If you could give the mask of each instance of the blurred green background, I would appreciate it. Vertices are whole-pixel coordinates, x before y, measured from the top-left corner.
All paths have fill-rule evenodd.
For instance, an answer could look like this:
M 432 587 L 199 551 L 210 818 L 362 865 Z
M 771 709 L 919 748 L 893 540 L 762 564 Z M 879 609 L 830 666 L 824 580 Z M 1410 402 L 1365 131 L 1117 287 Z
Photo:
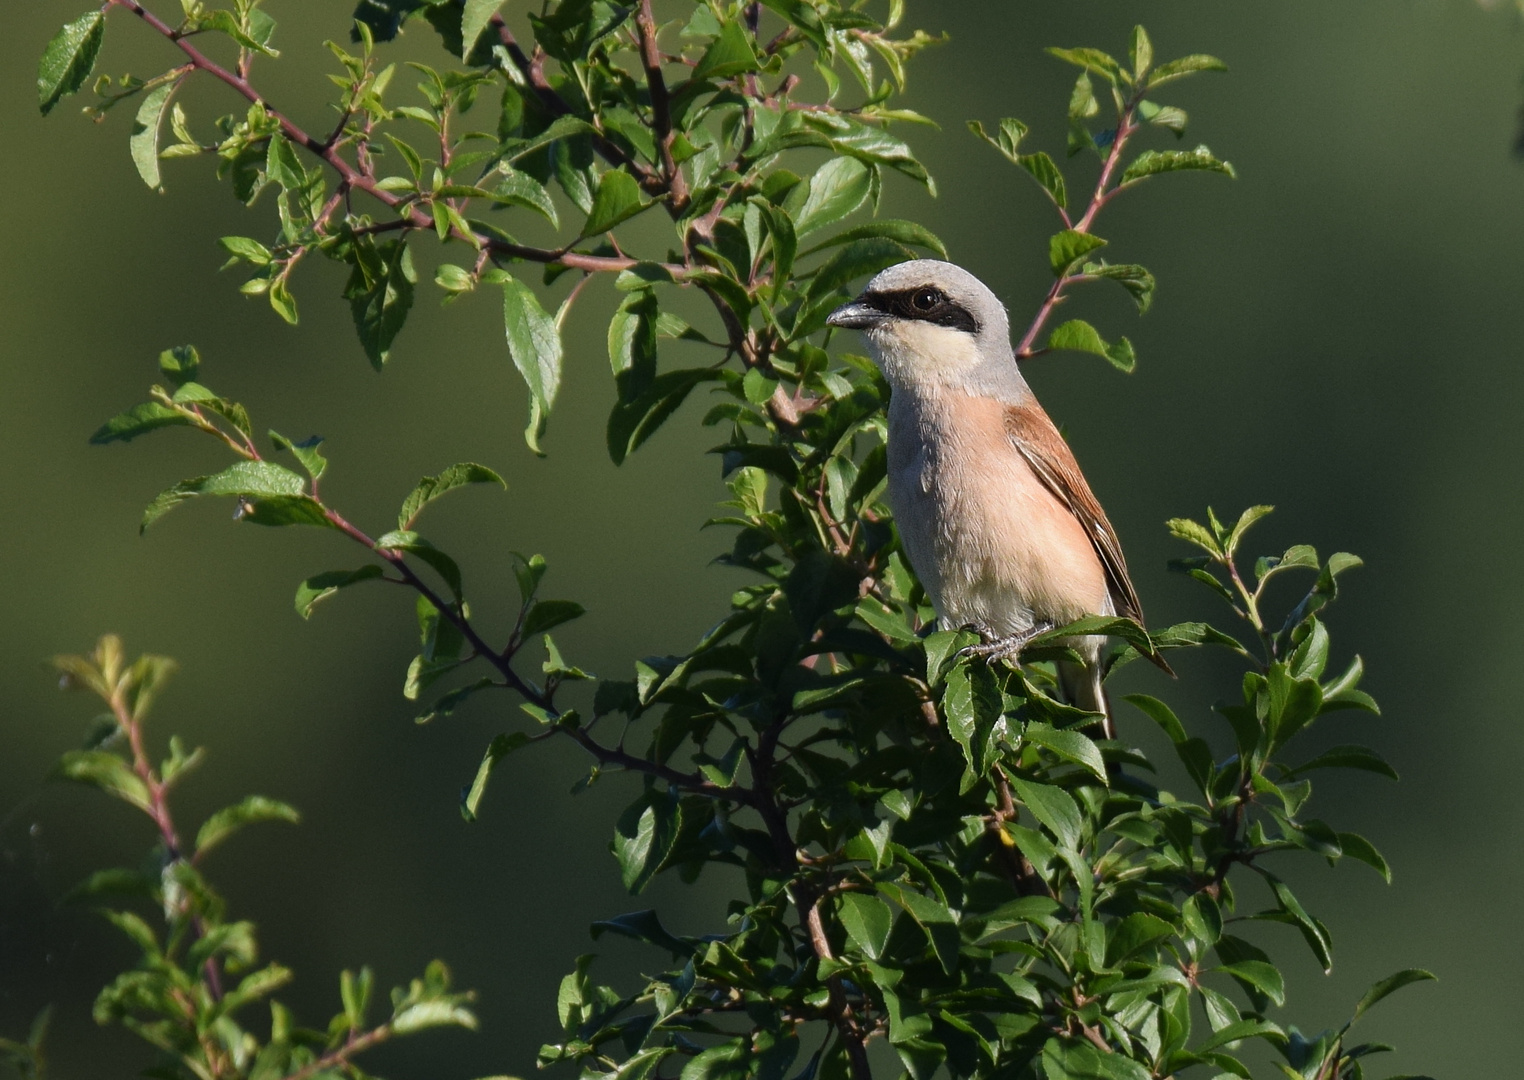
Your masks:
M 500 700 L 419 729 L 399 689 L 413 647 L 410 606 L 389 589 L 356 590 L 302 623 L 289 598 L 302 576 L 359 562 L 333 534 L 233 527 L 226 504 L 188 507 L 139 540 L 138 511 L 158 489 L 220 460 L 180 432 L 103 450 L 85 445 L 97 423 L 142 397 L 161 347 L 196 342 L 207 381 L 291 436 L 323 432 L 333 464 L 324 493 L 362 526 L 383 523 L 418 476 L 465 458 L 499 467 L 511 492 L 458 494 L 439 507 L 431 535 L 463 559 L 480 611 L 507 608 L 509 550 L 544 552 L 552 566 L 547 593 L 583 601 L 592 615 L 557 635 L 569 656 L 596 672 L 621 676 L 638 655 L 680 649 L 722 612 L 736 575 L 705 564 L 727 541 L 699 528 L 722 489 L 697 400 L 620 470 L 606 461 L 601 426 L 612 397 L 600 320 L 613 290 L 595 283 L 570 331 L 567 377 L 543 461 L 523 449 L 524 393 L 506 355 L 491 294 L 440 310 L 428 285 L 382 377 L 365 364 L 333 268 L 313 265 L 297 284 L 303 325 L 292 330 L 218 274 L 220 234 L 266 235 L 269 204 L 245 212 L 199 163 L 169 163 L 164 197 L 145 190 L 126 155 L 127 115 L 93 128 L 69 104 L 39 119 L 32 80 L 41 46 L 80 4 L 9 4 L 0 38 L 0 202 L 6 207 L 0 287 L 0 500 L 8 509 L 0 648 L 0 1033 L 18 1035 L 43 1003 L 55 1002 L 55 1077 L 122 1076 L 148 1057 L 130 1035 L 91 1024 L 90 997 L 132 953 L 87 915 L 53 905 L 89 869 L 136 859 L 150 840 L 145 824 L 88 791 L 45 784 L 43 775 L 93 715 L 88 700 L 59 694 L 38 660 L 113 631 L 184 666 L 153 727 L 210 746 L 209 764 L 182 792 L 185 822 L 254 790 L 294 802 L 305 824 L 255 828 L 209 863 L 236 912 L 259 922 L 267 955 L 299 971 L 285 999 L 313 1024 L 337 1009 L 337 971 L 370 961 L 388 986 L 439 955 L 480 995 L 481 1033 L 431 1035 L 368 1060 L 374 1071 L 445 1079 L 532 1071 L 533 1051 L 554 1032 L 554 991 L 596 919 L 655 902 L 684 933 L 719 929 L 723 881 L 624 897 L 605 841 L 631 785 L 613 776 L 576 800 L 566 793 L 585 765 L 567 750 L 516 759 L 500 774 L 478 825 L 461 822 L 456 797 L 490 736 L 522 721 Z M 951 39 L 913 64 L 910 103 L 943 125 L 907 131 L 940 182 L 940 199 L 892 183 L 885 213 L 923 220 L 1026 321 L 1045 286 L 1048 212 L 1033 184 L 964 132 L 965 118 L 1023 117 L 1046 146 L 1060 146 L 1071 70 L 1040 53 L 1050 43 L 1124 49 L 1129 26 L 1145 20 L 1163 57 L 1208 50 L 1234 70 L 1188 81 L 1164 98 L 1192 112 L 1187 145 L 1206 140 L 1242 177 L 1171 176 L 1122 199 L 1102 220 L 1115 260 L 1146 262 L 1162 282 L 1156 308 L 1139 322 L 1119 292 L 1074 307 L 1137 344 L 1140 370 L 1124 379 L 1093 358 L 1041 360 L 1028 371 L 1121 531 L 1151 623 L 1217 614 L 1203 591 L 1166 571 L 1165 517 L 1269 501 L 1281 509 L 1258 533 L 1257 551 L 1304 541 L 1365 556 L 1332 617 L 1336 650 L 1363 653 L 1384 718 L 1326 720 L 1328 742 L 1368 741 L 1389 754 L 1405 782 L 1324 774 L 1322 817 L 1371 836 L 1397 868 L 1392 888 L 1362 867 L 1301 865 L 1291 877 L 1336 937 L 1335 974 L 1295 966 L 1287 1021 L 1313 1029 L 1341 1021 L 1370 980 L 1404 966 L 1428 966 L 1443 979 L 1383 1005 L 1365 1034 L 1401 1044 L 1391 1070 L 1455 1077 L 1510 1074 L 1524 1051 L 1524 932 L 1520 932 L 1520 645 L 1521 392 L 1524 388 L 1524 167 L 1512 157 L 1524 45 L 1515 17 L 1464 0 L 919 2 L 907 18 Z M 345 34 L 350 2 L 269 0 L 287 55 L 261 75 L 272 100 L 315 128 L 326 128 L 323 37 Z M 113 14 L 102 70 L 153 73 L 174 62 L 166 44 Z M 1171 698 L 1202 727 L 1232 679 L 1204 665 L 1186 669 L 1188 691 L 1134 671 L 1135 685 Z M 201 127 L 236 101 L 207 82 L 184 98 Z M 605 941 L 609 970 L 633 975 L 656 958 Z M 416 29 L 400 51 L 444 61 L 430 34 Z M 1149 738 L 1135 712 L 1122 731 Z

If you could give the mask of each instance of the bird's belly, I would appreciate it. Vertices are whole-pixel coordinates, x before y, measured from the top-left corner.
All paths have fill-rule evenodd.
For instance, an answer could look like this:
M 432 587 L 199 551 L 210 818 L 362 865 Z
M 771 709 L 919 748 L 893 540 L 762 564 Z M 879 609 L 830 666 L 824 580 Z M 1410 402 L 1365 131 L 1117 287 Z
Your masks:
M 924 451 L 892 470 L 888 494 L 909 560 L 926 587 L 944 628 L 972 626 L 997 637 L 1023 633 L 1040 623 L 1064 624 L 1088 614 L 1104 614 L 1113 611 L 1103 567 L 1081 525 L 1030 469 L 1024 457 L 1008 443 L 975 448 L 944 439 L 935 455 Z

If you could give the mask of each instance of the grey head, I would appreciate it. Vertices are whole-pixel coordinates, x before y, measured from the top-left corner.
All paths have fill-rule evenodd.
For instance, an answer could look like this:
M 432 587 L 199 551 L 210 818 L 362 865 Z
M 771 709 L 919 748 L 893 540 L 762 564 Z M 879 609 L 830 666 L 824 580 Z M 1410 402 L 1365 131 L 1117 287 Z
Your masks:
M 897 391 L 926 392 L 955 389 L 1009 401 L 1021 400 L 1031 393 L 1019 372 L 1010 343 L 1007 312 L 993 292 L 971 273 L 950 262 L 926 259 L 898 263 L 875 276 L 856 299 L 836 309 L 828 318 L 828 325 L 862 331 L 874 359 Z

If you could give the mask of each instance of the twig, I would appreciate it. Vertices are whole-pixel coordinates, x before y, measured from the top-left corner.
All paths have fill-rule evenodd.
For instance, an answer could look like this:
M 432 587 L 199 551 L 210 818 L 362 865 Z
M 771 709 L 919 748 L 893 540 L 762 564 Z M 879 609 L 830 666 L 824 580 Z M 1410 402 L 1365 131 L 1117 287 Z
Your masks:
M 487 24 L 497 35 L 520 79 L 534 91 L 541 104 L 552 117 L 575 115 L 575 110 L 556 90 L 545 76 L 543 68 L 543 54 L 537 49 L 533 57 L 526 55 L 501 15 L 493 15 Z M 598 154 L 611 164 L 629 168 L 644 190 L 655 197 L 664 194 L 668 189 L 662 178 L 624 152 L 622 148 L 599 132 L 592 136 L 593 147 Z
M 1107 190 L 1121 160 L 1127 141 L 1138 128 L 1131 120 L 1144 92 L 1139 91 L 1123 108 L 1118 117 L 1117 129 L 1086 210 L 1079 220 L 1072 225 L 1072 231 L 1088 235 L 1098 213 L 1117 193 L 1118 189 Z M 1028 359 L 1038 354 L 1032 349 L 1035 341 L 1055 309 L 1062 302 L 1066 286 L 1083 275 L 1065 275 L 1058 278 L 1049 289 L 1034 319 L 1015 349 L 1017 360 Z
M 374 540 L 335 511 L 323 506 L 325 517 L 334 527 L 390 564 L 402 575 L 403 581 L 428 601 L 444 619 L 457 629 L 479 657 L 491 664 L 505 680 L 505 684 L 530 703 L 544 710 L 554 721 L 561 715 L 554 703 L 552 694 L 522 678 L 513 667 L 514 647 L 504 651 L 496 650 L 483 638 L 457 605 L 444 599 L 415 572 L 399 550 L 379 548 Z M 654 776 L 677 788 L 716 799 L 754 806 L 758 803 L 758 792 L 738 785 L 720 786 L 695 773 L 686 773 L 599 743 L 583 729 L 567 725 L 558 725 L 553 729 L 573 739 L 598 761 Z
M 657 29 L 652 12 L 651 0 L 642 0 L 634 18 L 640 37 L 642 64 L 646 75 L 651 101 L 654 134 L 661 161 L 663 177 L 670 195 L 669 207 L 675 216 L 687 207 L 689 197 L 686 179 L 674 159 L 672 149 L 675 138 L 670 108 L 670 99 L 662 68 L 662 59 L 657 42 Z
M 121 687 L 116 687 L 108 699 L 109 706 L 120 730 L 126 737 L 132 760 L 132 769 L 147 789 L 149 796 L 147 811 L 159 832 L 170 863 L 185 861 L 185 855 L 168 804 L 168 787 L 154 770 L 145 746 L 142 721 L 134 716 L 123 696 Z M 221 965 L 215 956 L 209 956 L 203 964 L 207 984 L 214 999 L 220 1001 L 223 995 Z M 191 919 L 195 939 L 201 939 L 206 931 L 199 916 Z
M 343 158 L 336 146 L 311 135 L 265 101 L 260 93 L 243 77 L 221 66 L 194 47 L 186 38 L 135 0 L 107 0 L 108 5 L 119 6 L 131 12 L 181 50 L 196 68 L 220 80 L 251 102 L 259 105 L 276 121 L 287 138 L 319 157 L 337 172 L 345 185 L 365 192 L 401 216 L 416 229 L 433 228 L 432 218 L 418 205 L 397 194 L 379 187 L 376 178 L 356 168 Z M 594 272 L 615 272 L 629 269 L 638 263 L 634 259 L 597 256 L 566 250 L 547 250 L 520 245 L 489 236 L 463 233 L 454 228 L 451 234 L 476 246 L 486 246 L 499 256 L 562 266 Z
M 1018 813 L 1008 776 L 1002 766 L 997 765 L 992 774 L 997 797 L 997 809 L 986 818 L 985 825 L 996 846 L 996 861 L 1018 896 L 1053 895 L 1052 889 L 1036 872 L 1029 859 L 1014 843 L 1005 828 L 1006 823 L 1016 820 Z
M 288 1075 L 284 1080 L 307 1080 L 338 1067 L 350 1065 L 351 1058 L 390 1039 L 395 1033 L 389 1024 L 384 1024 L 362 1035 L 352 1037 L 341 1047 L 324 1055 L 301 1069 Z

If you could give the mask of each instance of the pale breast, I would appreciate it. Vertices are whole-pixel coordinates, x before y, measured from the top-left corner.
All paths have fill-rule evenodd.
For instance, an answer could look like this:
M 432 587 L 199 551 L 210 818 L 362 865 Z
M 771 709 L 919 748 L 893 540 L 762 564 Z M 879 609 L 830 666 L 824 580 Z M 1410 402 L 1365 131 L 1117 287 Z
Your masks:
M 1112 607 L 1104 569 L 1082 526 L 1037 477 L 1005 432 L 1003 403 L 961 394 L 896 394 L 890 410 L 888 494 L 908 556 L 946 627 L 973 625 L 997 636 L 1022 633 L 1038 622 L 1066 623 L 1087 614 L 1110 613 Z

